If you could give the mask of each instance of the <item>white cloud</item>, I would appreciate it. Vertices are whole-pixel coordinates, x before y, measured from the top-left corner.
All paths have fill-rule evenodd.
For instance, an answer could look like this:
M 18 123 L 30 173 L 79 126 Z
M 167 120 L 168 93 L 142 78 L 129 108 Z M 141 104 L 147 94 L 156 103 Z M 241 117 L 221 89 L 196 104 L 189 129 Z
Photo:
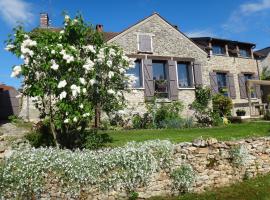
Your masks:
M 228 19 L 222 26 L 225 31 L 234 32 L 242 32 L 248 29 L 249 28 L 249 24 L 252 23 L 252 22 L 255 17 L 254 15 L 258 16 L 262 16 L 264 12 L 270 9 L 270 0 L 260 0 L 260 1 L 245 3 L 242 4 L 232 12 Z
M 254 3 L 250 3 L 242 4 L 240 7 L 241 12 L 246 14 L 250 14 L 256 12 L 262 11 L 263 10 L 270 9 L 270 0 L 261 0 L 260 2 Z
M 26 24 L 30 24 L 32 22 L 33 16 L 31 9 L 32 5 L 31 4 L 26 2 L 23 0 L 0 0 L 0 15 L 6 23 L 12 26 L 16 25 L 17 22 L 22 22 Z
M 212 31 L 208 29 L 203 29 L 205 30 L 195 30 L 184 33 L 189 37 L 214 37 L 215 35 Z

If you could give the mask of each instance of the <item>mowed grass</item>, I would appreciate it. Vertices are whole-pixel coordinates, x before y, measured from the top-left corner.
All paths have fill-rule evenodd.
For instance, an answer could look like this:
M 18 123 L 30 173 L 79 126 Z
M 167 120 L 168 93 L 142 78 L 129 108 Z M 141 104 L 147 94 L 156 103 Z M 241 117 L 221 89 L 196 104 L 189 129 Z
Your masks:
M 208 191 L 205 192 L 200 194 L 188 194 L 177 197 L 155 197 L 148 199 L 151 200 L 270 200 L 270 174 L 268 175 L 259 177 L 239 183 L 235 184 L 231 186 Z
M 226 126 L 210 128 L 202 128 L 180 129 L 149 129 L 131 130 L 109 131 L 105 131 L 112 137 L 113 141 L 108 145 L 113 147 L 117 146 L 121 146 L 131 141 L 142 142 L 142 141 L 159 139 L 163 140 L 167 139 L 175 143 L 184 142 L 189 142 L 201 137 L 205 139 L 211 137 L 216 138 L 219 140 L 231 140 L 243 138 L 265 136 L 270 136 L 270 123 L 266 122 L 248 122 L 250 123 L 232 124 Z

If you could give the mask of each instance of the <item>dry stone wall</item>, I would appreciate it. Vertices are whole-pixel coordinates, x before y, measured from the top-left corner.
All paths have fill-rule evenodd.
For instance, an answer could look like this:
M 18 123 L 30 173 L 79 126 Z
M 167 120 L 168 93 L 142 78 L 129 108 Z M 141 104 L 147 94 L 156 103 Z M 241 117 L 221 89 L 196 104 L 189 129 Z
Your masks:
M 173 183 L 170 172 L 182 166 L 187 164 L 191 165 L 196 174 L 194 185 L 188 189 L 193 192 L 202 192 L 208 189 L 225 186 L 241 181 L 246 178 L 254 177 L 260 174 L 265 174 L 270 172 L 270 137 L 264 137 L 258 138 L 226 142 L 219 142 L 214 138 L 206 140 L 199 139 L 191 143 L 187 142 L 174 145 L 173 159 L 173 163 L 170 169 L 167 169 L 158 173 L 154 173 L 148 185 L 135 190 L 139 195 L 139 199 L 146 199 L 155 196 L 164 196 L 179 195 L 178 191 L 173 190 Z M 124 191 L 119 190 L 107 192 L 101 192 L 96 189 L 81 192 L 83 199 L 100 200 L 108 199 L 112 200 L 121 199 L 128 199 L 128 194 Z M 51 188 L 51 194 L 42 194 L 42 199 L 71 199 L 71 197 L 57 192 L 57 186 L 52 183 L 47 185 Z

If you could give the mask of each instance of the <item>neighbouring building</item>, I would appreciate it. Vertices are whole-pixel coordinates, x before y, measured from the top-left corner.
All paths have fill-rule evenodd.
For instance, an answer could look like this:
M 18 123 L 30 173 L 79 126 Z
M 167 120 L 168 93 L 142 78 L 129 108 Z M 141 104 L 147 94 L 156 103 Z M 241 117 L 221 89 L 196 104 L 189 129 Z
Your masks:
M 20 94 L 14 87 L 8 86 L 4 84 L 0 84 L 0 120 L 7 120 L 8 118 L 8 117 L 13 115 L 17 116 L 19 115 L 20 107 Z
M 263 72 L 261 71 L 265 68 L 269 70 L 270 70 L 270 47 L 266 47 L 266 48 L 261 49 L 254 52 L 254 55 L 256 59 L 260 62 L 260 67 L 259 69 L 261 74 Z M 263 85 L 261 86 L 262 94 L 262 102 L 269 104 L 268 103 L 267 97 L 270 93 L 270 86 L 268 85 Z
M 212 90 L 213 94 L 221 93 L 231 98 L 234 105 L 233 114 L 238 109 L 245 109 L 249 115 L 248 103 L 246 85 L 246 80 L 251 79 L 259 79 L 258 63 L 253 54 L 255 44 L 249 43 L 209 37 L 193 38 L 188 37 L 178 29 L 178 27 L 171 24 L 158 14 L 156 13 L 142 20 L 119 33 L 103 32 L 108 43 L 112 43 L 121 46 L 129 57 L 136 58 L 136 66 L 128 72 L 136 75 L 138 79 L 134 87 L 134 92 L 128 95 L 127 98 L 132 106 L 139 110 L 143 110 L 145 101 L 151 100 L 154 96 L 158 96 L 158 101 L 166 102 L 170 102 L 179 100 L 183 102 L 186 108 L 184 112 L 188 115 L 192 115 L 192 111 L 188 109 L 188 105 L 194 101 L 195 97 L 195 89 L 199 86 L 209 86 Z M 259 106 L 261 102 L 261 97 L 260 86 L 254 86 L 251 94 L 253 107 L 252 114 L 259 115 Z

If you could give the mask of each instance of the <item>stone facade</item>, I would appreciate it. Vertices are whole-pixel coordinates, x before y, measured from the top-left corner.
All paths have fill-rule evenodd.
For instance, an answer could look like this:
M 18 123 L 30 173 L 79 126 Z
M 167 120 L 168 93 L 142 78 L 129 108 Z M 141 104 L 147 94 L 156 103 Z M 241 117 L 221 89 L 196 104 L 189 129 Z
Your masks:
M 191 192 L 202 192 L 212 188 L 227 186 L 240 181 L 244 179 L 254 177 L 261 174 L 265 174 L 270 172 L 270 137 L 266 137 L 262 138 L 258 138 L 226 142 L 218 142 L 216 139 L 212 138 L 205 140 L 198 139 L 192 143 L 187 142 L 174 145 L 173 162 L 171 168 L 165 171 L 154 173 L 151 180 L 147 186 L 139 188 L 135 190 L 139 195 L 139 199 L 144 199 L 156 196 L 165 196 L 178 195 L 178 192 L 173 190 L 172 180 L 170 177 L 170 172 L 184 164 L 190 164 L 195 171 L 196 175 L 195 182 L 190 189 Z M 98 200 L 108 199 L 112 200 L 121 199 L 128 199 L 127 193 L 123 191 L 110 191 L 106 193 L 102 193 L 96 189 L 89 191 L 83 191 L 81 199 Z M 234 148 L 240 146 L 245 147 L 246 151 L 245 158 L 245 164 L 239 165 L 235 165 L 233 162 L 234 157 L 232 155 L 231 150 Z M 58 192 L 57 187 L 52 183 L 47 185 L 49 188 L 50 193 L 42 194 L 43 200 L 55 198 L 66 199 L 73 199 L 69 196 Z
M 242 72 L 246 72 L 258 74 L 256 61 L 251 55 L 251 58 L 247 58 L 223 56 L 214 56 L 216 55 L 209 56 L 207 52 L 203 50 L 187 37 L 157 14 L 154 14 L 149 17 L 129 28 L 107 42 L 116 44 L 122 47 L 127 55 L 137 56 L 142 59 L 150 57 L 165 58 L 170 59 L 181 58 L 185 59 L 190 57 L 195 62 L 200 63 L 202 70 L 202 82 L 204 86 L 209 86 L 210 82 L 209 73 L 215 70 L 226 71 L 233 74 L 236 93 L 236 98 L 232 100 L 234 104 L 239 104 L 232 112 L 235 114 L 236 109 L 242 108 L 246 110 L 249 116 L 248 100 L 240 98 L 238 74 Z M 138 53 L 138 41 L 137 36 L 142 33 L 152 35 L 152 40 L 153 52 L 150 54 Z M 188 110 L 188 106 L 195 98 L 195 88 L 183 89 L 178 88 L 178 99 L 184 103 L 185 107 L 184 113 L 192 115 L 192 111 Z M 257 103 L 261 103 L 261 99 L 252 99 L 252 102 Z M 137 98 L 135 99 L 142 105 L 143 99 Z M 130 99 L 134 104 L 134 98 Z M 255 109 L 254 113 L 259 113 Z M 245 106 L 239 106 L 241 104 Z
M 203 81 L 204 85 L 208 86 L 210 85 L 209 72 L 216 71 L 214 70 L 221 71 L 226 71 L 232 73 L 234 78 L 235 88 L 236 94 L 236 98 L 232 100 L 234 104 L 248 104 L 248 99 L 241 99 L 240 94 L 239 82 L 238 78 L 238 74 L 243 73 L 247 73 L 258 74 L 257 66 L 257 62 L 255 59 L 251 58 L 232 57 L 226 56 L 218 56 L 212 55 L 209 59 L 207 63 L 207 67 L 203 68 Z M 238 107 L 233 109 L 233 113 L 234 115 L 237 109 L 242 109 L 246 110 L 247 115 L 250 115 L 248 106 L 236 106 Z M 253 98 L 255 99 L 251 99 L 252 103 L 261 103 L 261 99 Z M 259 114 L 257 110 L 253 110 L 254 113 Z

